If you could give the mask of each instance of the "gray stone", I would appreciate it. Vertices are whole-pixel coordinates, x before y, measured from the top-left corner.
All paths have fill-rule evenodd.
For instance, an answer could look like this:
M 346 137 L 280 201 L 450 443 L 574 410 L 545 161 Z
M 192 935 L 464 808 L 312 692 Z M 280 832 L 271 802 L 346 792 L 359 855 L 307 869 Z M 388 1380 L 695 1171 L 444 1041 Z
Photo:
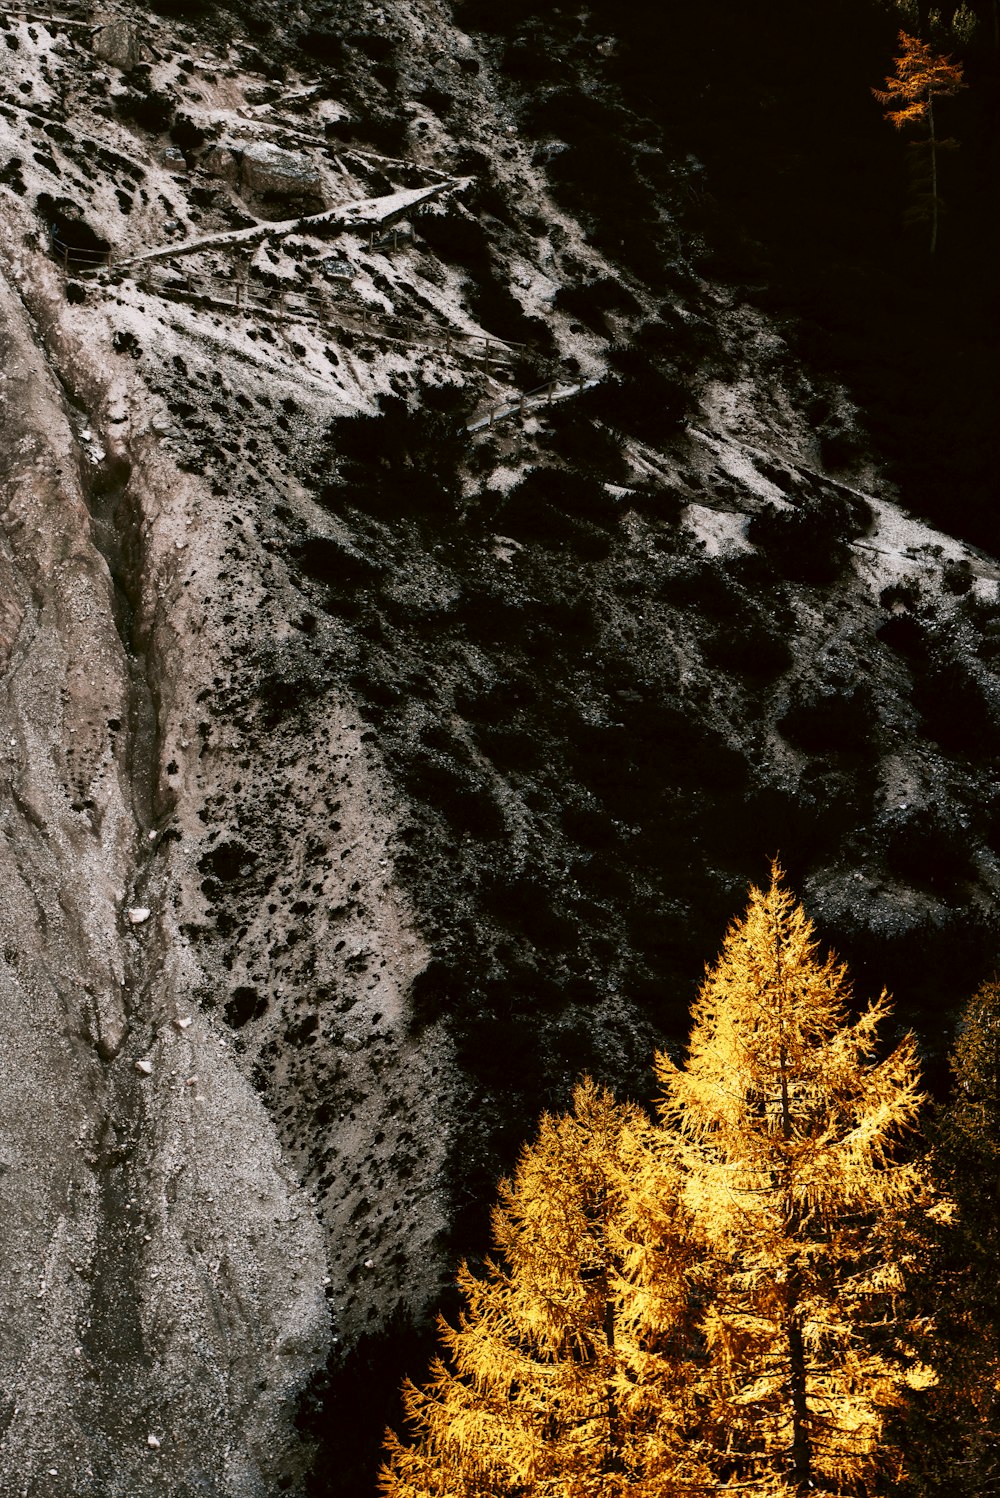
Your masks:
M 110 23 L 102 27 L 93 37 L 93 51 L 97 57 L 124 72 L 132 71 L 141 61 L 143 50 L 138 27 L 132 22 L 122 19 Z
M 225 180 L 235 186 L 239 182 L 240 172 L 240 158 L 230 146 L 221 143 L 212 146 L 201 156 L 199 164 L 203 172 L 213 177 Z
M 324 205 L 322 176 L 316 165 L 304 154 L 288 151 L 267 142 L 246 146 L 242 152 L 240 185 L 243 190 L 260 197 L 277 197 L 297 199 L 317 199 Z

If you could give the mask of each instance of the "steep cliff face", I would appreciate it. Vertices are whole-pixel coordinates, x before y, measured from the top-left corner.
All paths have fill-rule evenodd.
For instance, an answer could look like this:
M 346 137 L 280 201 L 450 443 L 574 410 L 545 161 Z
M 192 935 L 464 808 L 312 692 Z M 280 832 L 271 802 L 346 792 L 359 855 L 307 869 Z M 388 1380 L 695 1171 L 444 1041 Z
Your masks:
M 0 742 L 8 899 L 3 903 L 0 1182 L 7 1206 L 0 1490 L 25 1493 L 261 1495 L 302 1490 L 315 1454 L 315 1491 L 368 1492 L 392 1349 L 432 1308 L 458 1248 L 481 1251 L 491 1186 L 541 1107 L 561 1104 L 581 1069 L 642 1095 L 653 1044 L 681 1035 L 692 986 L 746 885 L 779 849 L 815 915 L 872 987 L 890 979 L 934 1050 L 943 1011 L 994 956 L 998 828 L 989 773 L 1000 709 L 994 673 L 998 563 L 904 513 L 843 391 L 798 359 L 766 316 L 691 271 L 683 207 L 701 192 L 698 166 L 622 136 L 648 231 L 640 245 L 595 219 L 569 155 L 616 120 L 600 71 L 616 40 L 583 28 L 564 39 L 578 92 L 533 91 L 532 55 L 462 31 L 443 6 L 402 4 L 298 13 L 81 15 L 77 26 L 6 17 L 0 44 L 0 191 L 3 369 Z

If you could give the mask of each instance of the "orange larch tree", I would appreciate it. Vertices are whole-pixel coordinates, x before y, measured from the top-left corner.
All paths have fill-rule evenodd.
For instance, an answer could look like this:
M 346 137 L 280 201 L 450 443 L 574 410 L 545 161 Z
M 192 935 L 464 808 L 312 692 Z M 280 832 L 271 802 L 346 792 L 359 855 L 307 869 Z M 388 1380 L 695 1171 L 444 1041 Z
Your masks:
M 931 223 L 930 252 L 935 253 L 938 241 L 941 201 L 939 193 L 939 154 L 941 150 L 954 147 L 954 141 L 939 138 L 935 116 L 935 101 L 953 95 L 965 87 L 962 64 L 935 52 L 928 43 L 901 30 L 899 34 L 900 54 L 894 59 L 895 73 L 886 79 L 883 89 L 872 89 L 874 96 L 886 109 L 886 118 L 899 130 L 911 125 L 927 125 L 927 134 L 920 147 L 926 149 L 928 162 L 927 189 L 919 193 L 916 211 L 921 217 L 928 216 Z

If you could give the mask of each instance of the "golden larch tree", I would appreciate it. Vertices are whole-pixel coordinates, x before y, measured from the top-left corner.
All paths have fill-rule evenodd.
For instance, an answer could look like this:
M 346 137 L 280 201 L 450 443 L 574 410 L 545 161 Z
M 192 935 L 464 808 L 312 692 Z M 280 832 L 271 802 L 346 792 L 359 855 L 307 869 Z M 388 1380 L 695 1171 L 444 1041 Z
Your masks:
M 939 154 L 941 150 L 954 147 L 955 142 L 939 138 L 935 115 L 935 101 L 953 95 L 965 87 L 962 64 L 934 52 L 928 43 L 901 30 L 899 34 L 900 53 L 894 60 L 895 73 L 886 79 L 883 89 L 872 89 L 875 98 L 886 108 L 886 117 L 898 130 L 912 125 L 926 125 L 927 134 L 921 145 L 927 150 L 927 187 L 919 193 L 915 212 L 931 221 L 931 254 L 937 249 L 941 203 L 939 192 Z
M 458 1281 L 466 1306 L 456 1327 L 440 1322 L 445 1356 L 434 1363 L 428 1383 L 403 1387 L 409 1441 L 390 1435 L 380 1481 L 383 1498 L 655 1498 L 670 1498 L 712 1480 L 699 1460 L 697 1442 L 686 1438 L 684 1401 L 689 1397 L 689 1349 L 682 1328 L 688 1312 L 684 1272 L 686 1250 L 672 1221 L 669 1186 L 659 1200 L 631 1214 L 623 1211 L 633 1158 L 653 1128 L 646 1115 L 586 1081 L 577 1088 L 569 1117 L 543 1117 L 537 1140 L 525 1149 L 512 1181 L 503 1183 L 493 1225 L 499 1256 L 480 1276 L 463 1266 Z M 649 1263 L 666 1270 L 652 1291 L 635 1286 L 627 1268 L 645 1257 L 634 1231 L 642 1223 L 656 1235 Z
M 707 974 L 694 1010 L 689 1050 L 683 1067 L 659 1056 L 665 1180 L 681 1180 L 681 1200 L 702 1264 L 704 1360 L 693 1370 L 715 1445 L 714 1469 L 721 1487 L 746 1483 L 755 1495 L 873 1495 L 897 1460 L 884 1441 L 884 1418 L 909 1384 L 927 1377 L 908 1345 L 909 1327 L 897 1304 L 904 1284 L 893 1241 L 893 1225 L 932 1193 L 921 1167 L 898 1157 L 899 1142 L 916 1120 L 920 1098 L 913 1039 L 905 1039 L 887 1059 L 877 1060 L 877 1032 L 889 1009 L 885 995 L 852 1019 L 845 968 L 819 953 L 810 921 L 785 889 L 777 867 L 768 891 L 752 890 L 746 915 L 728 931 L 719 961 Z
M 878 1029 L 889 1013 L 886 995 L 853 1018 L 844 967 L 819 953 L 812 926 L 775 871 L 768 891 L 752 890 L 746 916 L 732 927 L 698 997 L 685 1064 L 656 1058 L 663 1091 L 659 1123 L 587 1082 L 578 1087 L 570 1116 L 544 1119 L 493 1215 L 499 1258 L 478 1275 L 463 1267 L 459 1280 L 466 1306 L 456 1328 L 441 1322 L 444 1351 L 427 1384 L 403 1389 L 409 1440 L 389 1435 L 382 1498 L 675 1498 L 729 1491 L 769 1498 L 875 1498 L 903 1469 L 886 1422 L 908 1391 L 932 1382 L 919 1350 L 931 1339 L 908 1310 L 907 1263 L 920 1257 L 923 1239 L 913 1224 L 937 1208 L 926 1170 L 901 1152 L 921 1104 L 913 1038 L 879 1060 Z
M 954 1216 L 932 1224 L 931 1234 L 923 1233 L 925 1252 L 921 1310 L 936 1323 L 936 1385 L 912 1401 L 905 1436 L 917 1457 L 912 1485 L 915 1494 L 946 1498 L 960 1491 L 964 1498 L 988 1498 L 1000 1491 L 1000 981 L 992 978 L 975 993 L 964 1010 L 951 1058 L 952 1091 L 931 1129 L 932 1163 L 943 1194 L 954 1204 Z

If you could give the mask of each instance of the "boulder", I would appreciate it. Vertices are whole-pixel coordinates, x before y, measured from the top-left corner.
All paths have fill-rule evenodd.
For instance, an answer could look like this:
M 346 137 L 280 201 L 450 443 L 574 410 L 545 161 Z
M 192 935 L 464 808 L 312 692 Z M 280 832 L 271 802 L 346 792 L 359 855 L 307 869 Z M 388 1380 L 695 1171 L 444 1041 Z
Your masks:
M 312 199 L 324 207 L 323 180 L 319 169 L 307 156 L 266 143 L 255 143 L 245 147 L 242 152 L 241 175 L 240 182 L 243 190 L 261 198 Z
M 227 181 L 235 186 L 240 180 L 240 157 L 228 144 L 220 143 L 212 146 L 200 156 L 199 165 L 207 175 Z
M 143 50 L 138 27 L 131 21 L 120 19 L 103 26 L 93 37 L 93 52 L 97 57 L 124 72 L 130 72 L 141 62 Z

